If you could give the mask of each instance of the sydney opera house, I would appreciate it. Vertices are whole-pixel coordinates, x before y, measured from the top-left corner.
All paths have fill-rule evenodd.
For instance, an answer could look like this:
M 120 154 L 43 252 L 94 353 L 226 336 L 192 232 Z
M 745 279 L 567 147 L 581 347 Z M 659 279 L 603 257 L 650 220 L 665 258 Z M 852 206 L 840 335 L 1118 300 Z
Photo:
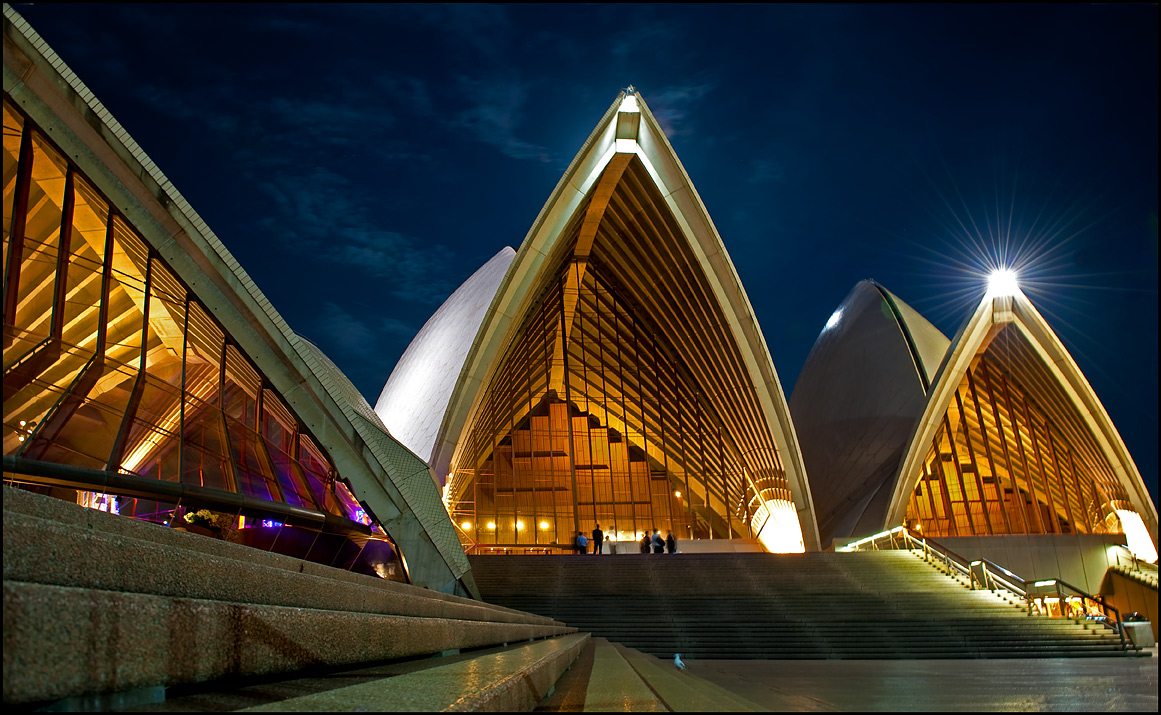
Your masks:
M 1138 470 L 1097 396 L 1048 324 L 1015 285 L 993 285 L 951 340 L 884 286 L 860 281 L 824 327 L 788 400 L 739 276 L 689 177 L 644 100 L 631 88 L 616 97 L 561 179 L 518 249 L 500 248 L 425 324 L 392 372 L 373 408 L 320 350 L 294 332 L 204 221 L 83 83 L 12 9 L 6 6 L 4 46 L 4 479 L 6 490 L 30 491 L 93 509 L 449 594 L 479 597 L 466 554 L 545 554 L 571 551 L 575 534 L 600 524 L 613 543 L 636 542 L 652 528 L 694 542 L 750 542 L 769 552 L 820 551 L 900 525 L 935 538 L 1104 535 L 1155 562 L 1158 514 Z
M 874 281 L 860 281 L 827 322 L 805 365 L 788 405 L 759 327 L 725 248 L 669 144 L 641 98 L 630 92 L 619 97 L 576 157 L 517 253 L 506 247 L 470 277 L 420 331 L 385 385 L 375 408 L 390 433 L 431 464 L 462 543 L 472 553 L 542 553 L 571 550 L 572 535 L 602 523 L 615 541 L 635 541 L 653 527 L 687 539 L 757 539 L 770 552 L 814 550 L 902 525 L 932 537 L 1095 534 L 1122 534 L 1137 553 L 1156 559 L 1157 514 L 1139 472 L 1099 401 L 1062 344 L 1009 275 L 998 275 L 959 334 L 951 341 L 907 304 Z
M 273 541 L 360 569 L 467 593 L 463 551 L 571 551 L 574 535 L 601 523 L 612 539 L 634 541 L 653 527 L 691 540 L 756 539 L 772 552 L 814 550 L 904 523 L 930 536 L 1114 533 L 1155 544 L 1157 514 L 1132 458 L 1076 364 L 1018 287 L 991 290 L 952 341 L 895 295 L 871 281 L 860 282 L 823 328 L 788 403 L 763 335 L 723 243 L 673 149 L 640 96 L 624 91 L 606 112 L 559 182 L 518 250 L 503 247 L 453 294 L 420 331 L 391 374 L 373 410 L 320 350 L 293 332 L 197 214 L 76 78 L 46 61 L 21 58 L 5 65 L 14 82 L 5 88 L 5 479 L 133 518 L 174 523 L 199 508 L 228 515 L 231 538 L 260 547 Z M 54 78 L 73 92 L 71 98 L 47 95 Z

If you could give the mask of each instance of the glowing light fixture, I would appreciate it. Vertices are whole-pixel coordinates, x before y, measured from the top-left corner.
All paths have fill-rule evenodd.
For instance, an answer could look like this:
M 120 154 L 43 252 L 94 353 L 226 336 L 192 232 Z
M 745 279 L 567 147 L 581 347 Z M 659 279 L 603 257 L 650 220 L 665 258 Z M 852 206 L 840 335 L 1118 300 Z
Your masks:
M 517 530 L 520 530 L 524 528 L 524 524 L 522 520 L 518 520 L 515 522 L 515 526 Z
M 793 504 L 786 500 L 766 500 L 760 508 L 769 513 L 757 538 L 770 553 L 804 553 L 805 549 L 800 522 Z M 759 520 L 755 514 L 755 521 Z
M 1020 290 L 1016 273 L 1009 269 L 999 269 L 990 275 L 988 281 L 988 288 L 987 295 L 994 297 L 1000 297 L 1016 295 Z
M 679 491 L 675 491 L 674 494 L 675 497 L 680 499 L 681 497 L 681 492 Z
M 462 529 L 466 531 L 471 529 L 471 525 L 472 526 L 470 521 L 464 521 L 461 525 Z
M 31 436 L 37 423 L 36 421 L 28 422 L 22 419 L 19 423 L 19 429 L 20 433 L 18 437 L 19 442 L 24 442 L 27 437 Z
M 1158 559 L 1158 553 L 1149 532 L 1139 514 L 1133 511 L 1118 509 L 1116 513 L 1119 519 L 1126 538 L 1126 545 L 1136 558 L 1147 563 L 1156 563 Z
M 541 521 L 539 524 L 540 529 L 545 530 L 549 529 L 549 523 L 546 521 Z
M 488 522 L 486 527 L 490 530 L 495 530 L 496 526 L 495 522 Z

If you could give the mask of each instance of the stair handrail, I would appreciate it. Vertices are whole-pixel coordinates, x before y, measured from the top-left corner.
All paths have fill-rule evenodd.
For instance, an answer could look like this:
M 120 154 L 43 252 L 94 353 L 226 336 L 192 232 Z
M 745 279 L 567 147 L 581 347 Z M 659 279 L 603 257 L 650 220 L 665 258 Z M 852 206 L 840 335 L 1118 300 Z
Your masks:
M 910 549 L 921 550 L 927 562 L 942 563 L 949 574 L 954 570 L 968 577 L 972 590 L 978 582 L 983 590 L 1005 590 L 1024 602 L 1027 613 L 1031 616 L 1039 610 L 1036 591 L 1053 585 L 1060 605 L 1060 617 L 1065 617 L 1065 590 L 1072 592 L 1084 601 L 1098 605 L 1103 617 L 1093 617 L 1089 609 L 1085 608 L 1086 620 L 1094 621 L 1114 630 L 1120 638 L 1122 651 L 1128 648 L 1119 610 L 1107 603 L 1103 596 L 1094 596 L 1058 578 L 1029 582 L 1006 568 L 987 559 L 968 560 L 936 541 L 913 533 L 905 526 L 899 526 L 839 547 L 835 551 L 879 550 L 881 544 L 890 549 Z M 981 570 L 978 576 L 973 567 L 979 565 Z M 1110 611 L 1113 617 L 1110 622 Z
M 975 580 L 970 561 L 944 546 L 913 533 L 904 526 L 899 526 L 894 528 L 856 541 L 835 549 L 842 552 L 859 551 L 866 549 L 879 550 L 883 544 L 889 549 L 913 549 L 922 551 L 926 562 L 942 563 L 949 574 L 954 570 L 971 580 L 973 589 Z
M 1116 554 L 1116 569 L 1121 573 L 1137 581 L 1153 588 L 1158 588 L 1158 580 L 1157 565 L 1142 560 L 1124 544 L 1118 544 Z M 1127 566 L 1123 563 L 1123 559 L 1128 561 Z
M 912 534 L 904 528 L 912 540 L 922 543 L 923 549 L 945 554 L 954 562 L 960 572 L 968 576 L 970 587 L 974 590 L 978 582 L 983 590 L 1005 590 L 1025 603 L 1026 608 L 1031 615 L 1032 609 L 1029 595 L 1030 589 L 1027 581 L 1008 569 L 986 558 L 969 561 L 939 542 L 932 539 Z M 973 567 L 978 565 L 980 569 L 978 575 Z
M 1131 572 L 1136 572 L 1141 570 L 1139 561 L 1134 553 L 1127 548 L 1127 546 L 1118 544 L 1116 554 L 1117 567 L 1125 568 L 1122 564 L 1122 553 L 1126 556 L 1129 563 L 1127 570 Z
M 1120 637 L 1122 650 L 1127 650 L 1127 643 L 1120 611 L 1108 603 L 1103 595 L 1095 596 L 1059 578 L 1036 581 L 1032 586 L 1037 589 L 1052 586 L 1057 598 L 1061 617 L 1079 618 L 1075 615 L 1065 615 L 1066 592 L 1071 591 L 1073 595 L 1082 599 L 1082 603 L 1089 602 L 1095 604 L 1100 610 L 1102 616 L 1094 616 L 1090 608 L 1084 607 L 1084 616 L 1085 620 L 1099 623 L 1104 626 L 1114 630 Z M 1113 618 L 1109 620 L 1111 611 Z

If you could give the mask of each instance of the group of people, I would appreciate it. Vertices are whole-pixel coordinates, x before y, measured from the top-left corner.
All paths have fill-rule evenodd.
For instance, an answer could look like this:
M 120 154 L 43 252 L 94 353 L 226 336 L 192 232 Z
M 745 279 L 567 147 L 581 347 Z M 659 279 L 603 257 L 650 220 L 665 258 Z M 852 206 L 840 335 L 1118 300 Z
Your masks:
M 667 531 L 667 537 L 662 537 L 657 529 L 653 529 L 651 537 L 647 530 L 640 541 L 640 552 L 646 554 L 651 552 L 655 554 L 668 553 L 672 554 L 677 552 L 677 542 L 671 531 Z M 604 534 L 598 523 L 592 532 L 593 554 L 599 555 L 602 551 L 604 539 Z M 574 544 L 578 553 L 588 553 L 589 538 L 582 532 L 578 531 Z

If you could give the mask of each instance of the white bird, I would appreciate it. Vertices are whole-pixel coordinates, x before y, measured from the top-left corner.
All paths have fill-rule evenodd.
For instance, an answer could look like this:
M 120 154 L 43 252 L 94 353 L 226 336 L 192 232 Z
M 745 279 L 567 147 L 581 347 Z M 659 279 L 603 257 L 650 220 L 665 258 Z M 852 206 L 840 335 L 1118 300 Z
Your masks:
M 676 652 L 674 660 L 674 663 L 677 669 L 681 670 L 685 670 L 686 666 L 682 660 L 680 654 Z

